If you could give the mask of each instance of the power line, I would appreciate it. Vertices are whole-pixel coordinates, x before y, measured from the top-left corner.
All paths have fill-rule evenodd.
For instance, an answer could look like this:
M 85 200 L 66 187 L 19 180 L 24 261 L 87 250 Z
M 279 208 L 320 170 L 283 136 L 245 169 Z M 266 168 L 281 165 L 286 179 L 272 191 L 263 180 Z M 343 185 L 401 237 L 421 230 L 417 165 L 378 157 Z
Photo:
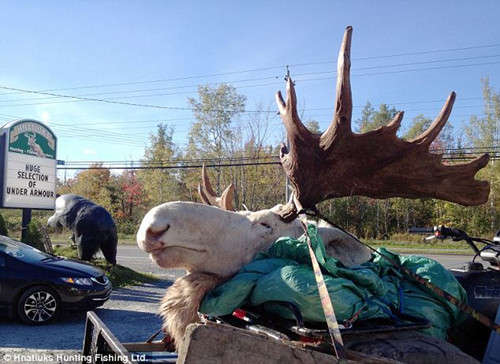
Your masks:
M 62 91 L 93 88 L 110 87 L 144 84 L 178 81 L 193 79 L 214 77 L 256 72 L 279 69 L 283 69 L 286 65 L 278 65 L 276 66 L 269 66 L 236 71 L 214 73 L 201 75 L 191 75 L 172 78 L 168 78 L 140 81 L 132 81 L 112 83 L 105 83 L 89 85 L 78 86 L 59 88 L 44 89 L 39 91 L 44 92 Z M 353 58 L 353 60 L 368 60 L 390 58 L 405 56 L 438 53 L 454 52 L 477 49 L 492 48 L 499 47 L 500 43 L 444 49 L 427 50 L 412 52 L 408 52 L 374 56 L 361 57 Z M 331 60 L 327 61 L 317 61 L 289 64 L 290 67 L 300 67 L 324 64 L 332 64 L 336 62 Z M 0 94 L 0 96 L 7 94 L 12 94 L 12 92 Z
M 153 169 L 184 169 L 201 168 L 204 164 L 199 164 L 197 165 L 181 165 L 159 166 L 117 166 L 105 167 L 101 166 L 79 167 L 57 167 L 58 170 L 90 170 L 97 169 L 95 170 L 110 169 L 128 169 L 132 170 Z M 246 163 L 212 164 L 205 164 L 205 167 L 209 168 L 218 167 L 238 167 L 247 166 L 270 165 L 280 165 L 280 162 L 257 162 L 253 163 Z
M 85 96 L 57 94 L 51 92 L 23 89 L 5 86 L 0 86 L 1 89 L 26 93 L 50 96 L 53 98 L 68 98 L 72 100 L 68 102 L 83 101 L 89 101 L 111 103 L 132 106 L 155 108 L 177 110 L 192 110 L 192 108 L 173 106 L 165 106 L 149 104 L 144 104 L 120 101 L 116 101 L 117 99 L 174 95 L 180 93 L 166 94 L 160 94 L 140 95 L 110 98 L 94 98 Z M 433 67 L 409 69 L 393 71 L 380 72 L 360 74 L 353 74 L 353 76 L 358 76 L 375 75 L 407 72 L 453 68 L 458 68 L 482 65 L 498 64 L 500 61 L 495 62 L 490 62 L 476 63 L 457 65 L 450 65 Z M 485 56 L 466 57 L 443 60 L 436 60 L 408 63 L 397 65 L 376 66 L 366 67 L 363 69 L 375 69 L 379 68 L 431 63 L 474 59 L 479 58 L 498 57 L 499 55 L 489 55 Z M 323 72 L 314 72 L 302 74 L 303 75 L 334 73 L 336 71 L 327 71 Z M 325 78 L 307 79 L 295 79 L 302 81 L 322 80 L 331 79 L 330 76 Z M 16 104 L 7 106 L 24 106 L 37 105 L 41 103 L 31 103 L 33 104 Z M 271 84 L 265 84 L 263 85 L 253 85 L 248 87 L 266 86 Z M 275 76 L 262 79 L 275 79 L 278 77 Z M 129 92 L 137 92 L 137 90 L 132 90 Z M 52 103 L 60 103 L 61 102 L 50 102 Z M 43 104 L 51 104 L 49 103 L 42 103 Z
M 389 68 L 402 67 L 416 65 L 438 63 L 444 62 L 459 61 L 477 59 L 491 58 L 495 58 L 500 57 L 500 54 L 496 54 L 494 55 L 490 55 L 469 57 L 455 58 L 439 60 L 433 60 L 414 62 L 395 64 L 385 65 L 381 65 L 356 68 L 358 67 L 352 67 L 352 71 L 357 71 L 374 69 L 385 68 Z M 320 74 L 337 73 L 333 70 L 328 71 L 323 71 L 303 73 L 299 74 L 295 74 L 295 76 L 299 76 Z
M 171 164 L 204 163 L 217 164 L 223 162 L 248 161 L 257 161 L 273 159 L 279 159 L 279 156 L 271 155 L 265 155 L 261 156 L 251 156 L 229 157 L 215 157 L 199 158 L 158 160 L 154 161 L 140 160 L 128 160 L 117 161 L 119 160 L 103 161 L 94 160 L 92 161 L 66 161 L 64 166 L 73 165 L 85 165 L 94 164 L 98 166 L 104 167 L 105 164 L 118 164 L 122 167 L 129 165 L 133 166 L 134 164 L 150 166 L 162 166 L 166 164 Z M 472 147 L 450 148 L 435 148 L 428 150 L 432 153 L 443 153 L 445 158 L 450 158 L 456 156 L 466 156 L 479 154 L 488 152 L 494 156 L 500 148 L 500 146 L 489 146 L 485 147 Z
M 183 107 L 167 106 L 148 104 L 144 104 L 125 102 L 116 101 L 104 99 L 83 97 L 68 95 L 58 94 L 47 92 L 32 90 L 3 86 L 0 85 L 0 89 L 22 92 L 23 93 L 37 94 L 53 96 L 78 100 L 85 101 L 103 102 L 104 103 L 117 104 L 129 106 L 134 106 L 141 107 L 162 109 L 173 110 L 192 110 L 192 108 Z M 18 106 L 24 106 L 22 105 L 15 105 Z
M 353 58 L 353 60 L 367 60 L 388 58 L 392 58 L 411 55 L 419 55 L 435 53 L 440 53 L 460 51 L 476 49 L 489 48 L 500 47 L 500 43 L 496 43 L 492 44 L 476 46 L 470 46 L 457 48 L 439 49 L 410 52 L 391 54 L 388 55 L 370 56 Z M 301 64 L 295 64 L 290 66 L 314 65 L 331 63 L 335 63 L 337 61 L 321 61 L 319 62 L 313 62 Z
M 242 167 L 251 166 L 276 165 L 281 165 L 281 162 L 275 161 L 277 162 L 264 162 L 242 163 L 229 163 L 219 164 L 220 163 L 211 164 L 180 165 L 156 166 L 130 166 L 125 165 L 119 166 L 110 166 L 106 167 L 102 166 L 76 167 L 68 167 L 66 166 L 62 167 L 58 166 L 57 170 L 101 170 L 105 169 L 110 170 L 116 169 L 125 170 L 148 170 L 155 169 L 159 170 L 172 169 L 187 169 L 200 168 L 204 165 L 208 168 Z M 462 156 L 460 157 L 443 157 L 442 160 L 453 161 L 469 161 L 474 159 L 475 157 Z M 500 156 L 489 156 L 493 160 L 500 159 Z
M 407 69 L 403 70 L 389 71 L 368 73 L 354 74 L 350 75 L 355 77 L 368 76 L 382 75 L 389 74 L 393 74 L 409 72 L 415 72 L 431 70 L 450 69 L 461 68 L 473 66 L 479 66 L 496 64 L 500 64 L 500 61 L 493 62 L 489 62 L 469 64 L 455 65 L 441 66 L 422 68 Z M 324 80 L 335 79 L 335 77 L 331 76 L 333 77 L 314 78 L 298 79 L 293 80 L 295 81 L 320 81 Z
M 78 121 L 78 125 L 84 125 L 88 126 L 93 125 L 111 125 L 128 124 L 126 125 L 153 123 L 166 123 L 170 126 L 175 126 L 180 124 L 170 122 L 175 121 L 192 121 L 194 117 L 188 117 L 186 118 L 165 118 L 138 120 L 122 120 L 118 121 L 114 120 L 90 121 L 86 122 Z M 394 105 L 427 104 L 425 103 L 442 103 L 447 99 L 434 99 L 432 100 L 408 101 L 388 102 L 384 102 L 384 104 L 393 106 Z M 311 111 L 332 110 L 333 112 L 334 105 L 327 107 L 307 108 L 303 111 L 307 112 Z M 470 100 L 482 100 L 482 97 L 459 97 L 459 101 Z M 69 126 L 60 121 L 52 121 L 52 120 L 48 122 L 52 125 Z M 21 119 L 21 116 L 5 114 L 0 114 L 7 117 L 15 119 Z M 332 116 L 329 114 L 327 115 L 310 115 L 309 118 L 313 117 L 315 118 L 319 117 Z M 353 109 L 359 109 L 365 107 L 360 105 L 354 105 Z M 424 109 L 407 109 L 404 111 L 419 111 Z M 453 115 L 453 117 L 462 117 L 471 116 L 467 114 L 468 115 Z M 187 124 L 182 122 L 181 126 L 185 126 Z M 478 105 L 470 105 L 469 107 L 474 107 Z M 460 107 L 466 107 L 464 106 L 459 106 Z
M 111 95 L 118 94 L 135 93 L 153 91 L 164 91 L 181 89 L 188 88 L 198 88 L 199 84 L 188 85 L 174 86 L 163 88 L 138 89 L 113 91 L 93 93 L 81 94 L 73 95 L 76 96 L 80 96 L 85 97 L 90 96 Z M 239 80 L 223 81 L 215 83 L 209 83 L 209 85 L 216 85 L 222 83 L 229 83 L 231 84 L 254 81 L 275 80 L 280 79 L 280 76 L 271 76 L 267 77 L 263 77 L 250 79 Z M 16 101 L 45 100 L 50 100 L 60 98 L 56 96 L 52 96 L 50 97 L 38 97 L 30 98 L 12 99 L 0 100 L 0 103 Z M 121 98 L 126 98 L 154 96 L 163 96 L 183 94 L 189 94 L 197 91 L 193 90 L 194 91 L 169 93 L 160 93 L 148 95 L 139 95 L 125 96 Z M 244 85 L 236 88 L 258 87 L 262 85 L 253 85 L 245 86 Z M 274 83 L 263 84 L 266 85 L 273 85 Z M 113 98 L 108 98 L 106 99 L 110 100 Z
M 169 96 L 183 94 L 193 94 L 197 91 L 170 93 L 166 94 L 164 93 L 144 95 L 124 96 L 109 98 L 94 98 L 82 96 L 57 94 L 33 90 L 20 89 L 6 86 L 0 86 L 0 89 L 16 90 L 20 92 L 53 96 L 53 98 L 66 98 L 72 100 L 62 101 L 44 102 L 22 103 L 18 103 L 3 105 L 7 107 L 32 106 L 88 101 L 141 107 L 175 110 L 192 111 L 193 109 L 188 107 L 172 106 L 167 106 L 119 101 L 123 99 L 132 98 L 150 97 Z M 388 74 L 395 74 L 409 72 L 416 72 L 432 70 L 449 69 L 463 68 L 466 67 L 500 64 L 500 60 L 493 62 L 488 62 L 430 67 L 378 72 L 364 73 L 353 73 L 351 77 L 374 76 Z M 331 77 L 309 78 L 295 78 L 295 81 L 309 82 L 310 81 L 320 81 L 333 79 L 336 77 L 332 76 Z M 265 84 L 242 86 L 236 88 L 259 87 L 274 85 L 274 82 Z M 320 74 L 324 74 L 337 73 L 334 71 L 324 71 L 326 72 L 312 73 L 305 74 L 303 75 Z M 244 110 L 243 113 L 249 113 L 264 112 L 260 110 Z M 300 77 L 299 73 L 296 77 Z
M 405 63 L 354 68 L 352 69 L 357 71 L 384 68 L 402 67 L 405 66 L 425 64 L 467 60 L 490 58 L 500 57 L 500 53 L 499 54 L 491 55 L 442 59 Z M 160 91 L 173 90 L 187 88 L 197 88 L 199 84 L 197 84 L 174 86 L 163 88 L 136 89 L 130 90 L 124 90 L 82 94 L 74 95 L 75 96 L 83 97 L 122 94 L 127 93 L 135 93 L 153 91 Z M 226 83 L 234 84 L 244 82 L 269 80 L 274 79 L 278 80 L 281 76 L 269 76 L 267 77 L 255 78 L 239 80 L 223 81 Z M 60 98 L 57 96 L 46 97 L 28 98 L 0 100 L 1 103 L 16 101 L 27 101 L 36 100 L 34 101 L 50 100 Z M 197 90 L 193 91 L 174 93 L 160 93 L 145 95 L 137 95 L 122 97 L 120 98 L 131 98 L 157 96 L 164 96 L 182 94 L 189 94 L 194 92 Z M 294 74 L 296 77 L 301 76 L 336 73 L 336 71 L 329 70 L 327 71 L 311 72 Z M 247 86 L 240 86 L 240 88 L 249 87 L 257 87 L 261 85 L 251 85 Z M 273 85 L 274 83 L 269 84 L 263 84 L 266 85 Z
M 49 89 L 39 90 L 42 92 L 65 91 L 69 90 L 84 89 L 92 88 L 111 87 L 142 84 L 155 83 L 178 81 L 192 79 L 214 77 L 220 76 L 224 76 L 236 74 L 246 73 L 276 69 L 280 69 L 285 66 L 271 66 L 269 67 L 263 67 L 240 71 L 236 71 L 217 73 L 202 75 L 185 76 L 173 78 L 161 79 L 142 81 L 120 82 L 116 83 L 100 84 L 88 85 L 72 87 L 59 88 L 53 89 Z M 1 93 L 0 96 L 13 93 Z

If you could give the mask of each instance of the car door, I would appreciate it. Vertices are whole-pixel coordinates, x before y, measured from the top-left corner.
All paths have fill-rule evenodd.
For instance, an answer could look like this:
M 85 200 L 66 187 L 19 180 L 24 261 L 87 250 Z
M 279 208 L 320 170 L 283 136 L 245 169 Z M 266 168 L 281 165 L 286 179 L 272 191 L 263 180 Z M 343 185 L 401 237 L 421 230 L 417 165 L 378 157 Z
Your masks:
M 2 304 L 6 304 L 7 299 L 6 288 L 7 275 L 6 258 L 5 254 L 2 252 L 0 252 L 0 305 Z
M 27 283 L 20 265 L 19 261 L 8 254 L 0 251 L 0 306 L 11 305 L 14 303 L 16 296 Z

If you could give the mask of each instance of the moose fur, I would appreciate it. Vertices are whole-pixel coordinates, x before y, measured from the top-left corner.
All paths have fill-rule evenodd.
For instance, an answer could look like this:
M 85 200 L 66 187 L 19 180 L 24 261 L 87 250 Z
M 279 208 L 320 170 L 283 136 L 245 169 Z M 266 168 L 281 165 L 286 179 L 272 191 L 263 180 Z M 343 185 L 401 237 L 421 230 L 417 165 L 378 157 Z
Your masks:
M 206 293 L 225 280 L 220 277 L 210 274 L 197 272 L 188 274 L 176 280 L 173 285 L 168 288 L 160 306 L 160 315 L 163 320 L 163 330 L 168 333 L 174 340 L 176 346 L 181 343 L 186 327 L 190 324 L 198 321 L 198 309 Z
M 118 240 L 114 220 L 106 209 L 80 196 L 73 194 L 60 195 L 56 200 L 55 213 L 48 220 L 48 225 L 54 227 L 63 227 L 72 230 L 72 239 L 77 244 L 79 257 L 80 259 L 90 261 L 100 248 L 107 262 L 116 265 L 117 244 Z

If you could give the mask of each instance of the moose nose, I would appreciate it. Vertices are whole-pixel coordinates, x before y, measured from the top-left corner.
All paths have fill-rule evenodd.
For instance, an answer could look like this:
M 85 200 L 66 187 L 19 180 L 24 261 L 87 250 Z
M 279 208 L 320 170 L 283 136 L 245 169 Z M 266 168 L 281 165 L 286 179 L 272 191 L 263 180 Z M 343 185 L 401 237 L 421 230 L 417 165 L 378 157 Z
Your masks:
M 170 224 L 166 224 L 165 226 L 159 229 L 152 226 L 147 229 L 146 232 L 146 240 L 149 241 L 158 241 L 161 236 L 170 228 Z
M 168 224 L 160 228 L 151 226 L 146 230 L 144 246 L 144 250 L 147 252 L 152 252 L 152 251 L 164 248 L 164 243 L 160 240 L 163 235 L 170 227 Z
M 140 248 L 148 253 L 154 250 L 163 248 L 165 244 L 161 241 L 161 237 L 170 229 L 170 225 L 164 221 L 161 222 L 154 218 L 150 219 L 146 217 L 141 224 L 141 225 L 137 233 L 137 242 Z

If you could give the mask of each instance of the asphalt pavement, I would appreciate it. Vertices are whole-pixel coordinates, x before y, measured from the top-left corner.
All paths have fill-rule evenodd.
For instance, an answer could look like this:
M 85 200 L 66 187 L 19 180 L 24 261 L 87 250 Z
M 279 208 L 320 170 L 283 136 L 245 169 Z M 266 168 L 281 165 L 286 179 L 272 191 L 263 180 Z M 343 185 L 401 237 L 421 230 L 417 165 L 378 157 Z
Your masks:
M 178 277 L 184 274 L 184 270 L 167 270 L 159 267 L 149 258 L 148 254 L 141 250 L 135 245 L 118 245 L 117 262 L 122 265 L 129 267 L 137 271 L 151 273 L 165 279 L 175 280 Z M 472 259 L 473 254 L 467 255 L 443 254 L 428 254 L 414 253 L 417 255 L 422 255 L 438 261 L 447 268 L 453 268 L 462 266 Z
M 121 342 L 133 342 L 144 341 L 161 327 L 161 320 L 157 313 L 160 301 L 170 281 L 162 280 L 151 284 L 114 289 L 110 299 L 101 307 L 96 309 L 95 312 Z M 82 347 L 86 313 L 82 312 L 64 312 L 57 322 L 48 325 L 38 326 L 29 326 L 22 324 L 17 320 L 12 320 L 5 318 L 0 318 L 0 354 L 7 348 L 48 349 L 78 349 Z
M 173 281 L 184 274 L 184 271 L 179 269 L 165 269 L 158 266 L 150 259 L 148 254 L 143 251 L 136 245 L 124 245 L 118 245 L 117 258 L 117 263 L 143 273 L 150 273 L 160 278 Z

